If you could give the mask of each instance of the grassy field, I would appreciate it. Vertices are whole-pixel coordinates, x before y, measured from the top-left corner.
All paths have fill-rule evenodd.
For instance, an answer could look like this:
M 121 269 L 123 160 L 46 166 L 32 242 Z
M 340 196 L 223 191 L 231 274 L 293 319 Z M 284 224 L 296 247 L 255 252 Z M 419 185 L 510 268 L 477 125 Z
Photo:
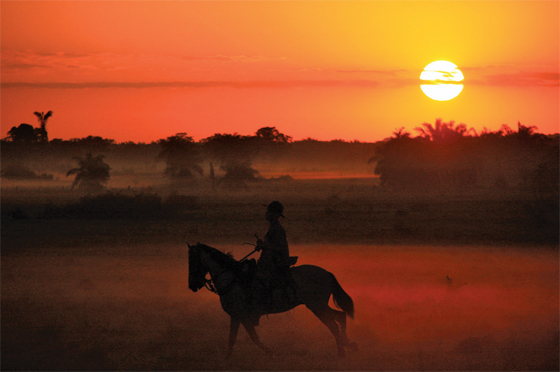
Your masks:
M 559 280 L 557 205 L 521 197 L 513 193 L 465 192 L 459 194 L 395 195 L 378 189 L 374 178 L 327 180 L 301 180 L 255 185 L 243 192 L 162 186 L 141 190 L 116 189 L 121 195 L 147 192 L 161 195 L 163 210 L 156 219 L 140 208 L 133 215 L 116 218 L 87 218 L 82 214 L 64 217 L 48 215 L 46 204 L 60 208 L 78 203 L 83 195 L 61 187 L 31 185 L 2 187 L 2 370 L 455 370 L 558 370 Z M 278 199 L 285 204 L 285 225 L 292 254 L 300 257 L 299 264 L 315 264 L 332 271 L 356 303 L 356 321 L 349 321 L 349 335 L 361 348 L 340 361 L 336 356 L 334 340 L 326 328 L 303 306 L 291 312 L 263 318 L 258 331 L 263 341 L 276 351 L 276 359 L 267 359 L 242 330 L 233 357 L 228 362 L 223 358 L 229 323 L 216 295 L 204 290 L 195 294 L 187 289 L 188 262 L 186 244 L 199 241 L 233 253 L 237 259 L 250 252 L 254 232 L 264 236 L 267 227 L 262 204 Z M 190 195 L 189 203 L 166 210 L 166 200 L 174 195 Z

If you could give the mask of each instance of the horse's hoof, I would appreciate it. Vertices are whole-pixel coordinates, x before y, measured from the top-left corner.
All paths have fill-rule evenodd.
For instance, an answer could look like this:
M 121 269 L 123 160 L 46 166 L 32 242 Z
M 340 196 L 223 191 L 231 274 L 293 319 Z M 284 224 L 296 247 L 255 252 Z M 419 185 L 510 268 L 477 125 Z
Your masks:
M 356 342 L 351 342 L 348 344 L 348 348 L 353 351 L 359 351 L 359 348 Z

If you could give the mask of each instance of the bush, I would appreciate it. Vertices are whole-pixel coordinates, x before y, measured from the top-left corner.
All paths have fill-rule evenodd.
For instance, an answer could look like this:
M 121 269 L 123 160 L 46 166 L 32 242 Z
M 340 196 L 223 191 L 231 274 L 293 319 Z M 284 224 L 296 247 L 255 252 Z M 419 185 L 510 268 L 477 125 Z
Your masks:
M 9 165 L 2 168 L 1 175 L 2 178 L 11 179 L 17 179 L 38 180 L 36 179 L 43 180 L 53 180 L 53 174 L 43 174 L 39 175 L 30 169 L 25 166 L 21 165 Z

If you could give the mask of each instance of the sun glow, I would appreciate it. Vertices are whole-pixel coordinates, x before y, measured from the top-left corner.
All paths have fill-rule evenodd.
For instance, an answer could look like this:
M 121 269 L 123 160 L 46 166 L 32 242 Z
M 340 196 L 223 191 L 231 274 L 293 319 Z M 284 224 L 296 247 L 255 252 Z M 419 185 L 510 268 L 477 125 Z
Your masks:
M 462 73 L 455 64 L 447 61 L 436 61 L 427 65 L 422 72 L 419 79 L 431 83 L 429 84 L 423 84 L 420 86 L 423 92 L 430 98 L 434 100 L 443 101 L 451 100 L 459 95 L 463 89 L 463 84 L 458 84 L 457 82 L 463 81 L 464 77 Z

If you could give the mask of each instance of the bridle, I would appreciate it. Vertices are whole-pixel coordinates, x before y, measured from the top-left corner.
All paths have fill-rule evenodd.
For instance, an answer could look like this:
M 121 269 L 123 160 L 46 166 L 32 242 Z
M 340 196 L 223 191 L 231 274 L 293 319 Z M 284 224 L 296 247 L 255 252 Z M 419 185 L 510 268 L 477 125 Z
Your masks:
M 219 292 L 216 286 L 215 287 L 214 281 L 218 280 L 224 273 L 228 271 L 227 269 L 223 269 L 223 270 L 216 274 L 212 277 L 208 278 L 205 277 L 199 280 L 203 283 L 198 289 L 204 287 L 210 291 L 218 295 L 223 295 L 229 292 L 233 287 L 233 286 L 237 280 L 232 280 L 230 284 L 224 289 Z M 199 265 L 201 265 L 200 259 L 199 248 L 197 248 L 197 260 Z M 201 269 L 199 274 L 198 272 L 197 275 L 203 274 Z M 205 269 L 204 275 L 206 276 L 207 271 Z M 190 261 L 194 257 L 189 256 Z M 190 264 L 192 265 L 192 261 Z M 191 246 L 188 247 L 192 248 Z
M 218 295 L 224 295 L 228 293 L 238 281 L 237 277 L 235 276 L 227 286 L 219 291 L 218 290 L 214 284 L 214 280 L 218 280 L 221 275 L 228 271 L 228 270 L 225 269 L 220 272 L 212 277 L 208 279 L 204 278 L 204 286 L 210 291 Z
M 205 288 L 214 293 L 219 295 L 218 291 L 215 286 L 212 279 L 206 279 L 205 277 L 204 282 L 204 284 Z

